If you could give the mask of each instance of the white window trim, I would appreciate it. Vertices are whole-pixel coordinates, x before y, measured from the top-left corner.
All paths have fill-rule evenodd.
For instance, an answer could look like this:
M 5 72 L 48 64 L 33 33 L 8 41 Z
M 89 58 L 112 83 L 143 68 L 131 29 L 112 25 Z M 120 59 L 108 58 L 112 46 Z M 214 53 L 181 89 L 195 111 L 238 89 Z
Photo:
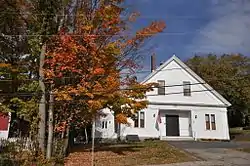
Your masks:
M 212 113 L 205 113 L 205 130 L 208 131 L 216 131 L 217 130 L 216 119 L 216 114 Z M 206 115 L 209 115 L 209 129 L 206 128 Z M 215 124 L 215 130 L 212 129 L 212 116 L 210 115 L 214 115 L 214 119 L 215 118 L 214 120 Z
M 144 129 L 146 126 L 146 120 L 145 115 L 145 111 L 139 111 L 135 114 L 138 114 L 138 120 L 137 118 L 138 123 L 138 127 L 135 127 L 135 125 L 132 127 L 137 128 L 139 128 Z M 144 114 L 144 127 L 141 127 L 140 122 L 140 115 L 141 117 L 140 113 L 143 112 Z M 135 120 L 133 121 L 135 122 Z M 134 124 L 135 124 L 136 123 L 134 123 Z
M 158 85 L 159 83 L 157 90 L 157 95 L 164 96 L 166 95 L 166 84 L 165 80 L 157 80 Z M 159 94 L 159 88 L 164 89 L 164 94 Z M 160 82 L 163 82 L 164 84 L 165 85 L 160 85 Z M 162 86 L 163 86 L 163 87 L 162 88 Z
M 108 121 L 107 120 L 103 120 L 101 123 L 101 128 L 103 129 L 107 129 L 108 127 Z
M 183 81 L 183 96 L 187 97 L 191 97 L 192 95 L 191 81 Z M 189 89 L 190 91 L 190 95 L 185 95 L 185 89 Z M 185 86 L 188 86 L 190 88 L 185 88 Z

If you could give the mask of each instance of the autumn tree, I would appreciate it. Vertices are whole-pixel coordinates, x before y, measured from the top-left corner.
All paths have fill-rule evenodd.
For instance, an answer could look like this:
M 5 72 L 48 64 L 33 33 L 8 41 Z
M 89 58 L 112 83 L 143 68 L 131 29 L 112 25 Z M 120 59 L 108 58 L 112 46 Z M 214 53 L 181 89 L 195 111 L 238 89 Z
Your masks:
M 149 26 L 137 31 L 133 36 L 128 26 L 137 19 L 138 13 L 133 13 L 126 17 L 122 17 L 124 11 L 123 0 L 117 0 L 103 1 L 101 0 L 94 3 L 86 3 L 87 1 L 83 1 L 78 5 L 74 19 L 75 24 L 73 30 L 67 27 L 62 27 L 58 35 L 51 39 L 46 56 L 45 72 L 47 81 L 52 84 L 57 103 L 73 103 L 80 107 L 72 109 L 65 108 L 62 110 L 65 118 L 66 124 L 70 124 L 82 117 L 81 122 L 91 121 L 98 115 L 100 110 L 104 108 L 110 108 L 116 112 L 116 118 L 119 123 L 127 123 L 126 118 L 137 111 L 146 107 L 147 103 L 145 99 L 145 92 L 151 90 L 152 84 L 141 85 L 134 79 L 132 79 L 130 73 L 126 77 L 122 77 L 121 72 L 125 70 L 132 73 L 138 66 L 138 60 L 142 55 L 142 50 L 147 40 L 158 33 L 163 31 L 165 27 L 165 23 L 160 21 L 154 21 Z
M 247 57 L 240 54 L 235 54 L 218 56 L 210 54 L 206 56 L 195 56 L 191 58 L 187 61 L 188 66 L 189 66 L 210 85 L 232 103 L 232 107 L 229 109 L 229 113 L 228 115 L 229 119 L 229 123 L 231 127 L 245 125 L 244 119 L 247 114 L 249 114 L 250 94 L 250 74 L 249 76 L 250 70 L 250 59 Z
M 26 97 L 20 95 L 16 95 L 15 106 L 17 101 L 21 107 L 32 98 L 27 96 L 34 96 L 34 93 L 38 94 L 36 100 L 32 99 L 33 104 L 37 106 L 38 100 L 40 97 L 39 108 L 39 116 L 41 117 L 35 116 L 39 121 L 39 131 L 38 138 L 40 143 L 40 147 L 43 152 L 45 148 L 44 141 L 45 141 L 46 113 L 45 87 L 43 77 L 43 61 L 46 50 L 46 43 L 51 36 L 57 33 L 64 21 L 64 16 L 62 16 L 68 5 L 68 1 L 54 0 L 39 1 L 35 0 L 25 0 L 21 1 L 17 0 L 4 0 L 0 2 L 0 19 L 1 23 L 0 26 L 1 32 L 0 37 L 1 49 L 0 47 L 1 57 L 1 72 L 5 76 L 0 78 L 8 81 L 4 84 L 12 89 L 8 93 L 15 93 L 17 92 L 26 93 Z M 11 98 L 5 96 L 4 101 L 5 106 L 8 105 Z M 33 111 L 30 112 L 37 112 L 38 107 L 33 107 Z M 41 88 L 42 92 L 37 93 Z M 38 121 L 30 120 L 34 123 Z M 37 84 L 39 79 L 39 85 Z
M 44 80 L 44 75 L 43 68 L 46 50 L 47 49 L 46 45 L 51 36 L 57 34 L 61 26 L 64 22 L 64 17 L 62 15 L 67 7 L 69 1 L 53 0 L 40 1 L 36 1 L 30 0 L 32 1 L 26 1 L 26 6 L 29 6 L 29 10 L 28 10 L 30 18 L 29 19 L 29 26 L 30 34 L 29 43 L 30 53 L 36 56 L 38 60 L 37 61 L 39 65 L 39 70 L 37 73 L 39 80 L 39 86 L 41 90 L 41 96 L 39 106 L 39 127 L 38 138 L 40 147 L 43 153 L 45 149 L 46 121 L 46 92 L 47 92 Z
M 65 131 L 65 127 L 70 125 L 74 127 L 86 124 L 91 122 L 93 118 L 99 116 L 99 110 L 107 107 L 113 109 L 116 113 L 116 118 L 119 122 L 126 123 L 126 117 L 131 115 L 135 112 L 146 107 L 145 92 L 151 89 L 151 85 L 140 85 L 136 80 L 132 79 L 130 73 L 137 69 L 139 58 L 143 56 L 146 41 L 156 34 L 160 32 L 165 28 L 165 24 L 159 21 L 155 21 L 147 27 L 140 30 L 133 34 L 129 26 L 136 20 L 138 13 L 132 13 L 128 15 L 124 15 L 127 11 L 123 0 L 96 0 L 92 1 L 84 0 L 73 1 L 49 0 L 44 1 L 28 0 L 21 1 L 11 0 L 5 0 L 0 2 L 1 10 L 1 27 L 0 41 L 2 47 L 0 48 L 1 58 L 0 72 L 5 76 L 0 79 L 11 79 L 4 87 L 11 87 L 10 92 L 14 94 L 20 93 L 26 93 L 26 97 L 14 96 L 16 97 L 4 98 L 8 102 L 2 102 L 1 108 L 9 108 L 19 111 L 21 116 L 31 122 L 38 123 L 34 118 L 39 114 L 40 125 L 35 127 L 35 129 L 41 129 L 38 136 L 40 143 L 40 148 L 44 150 L 46 100 L 45 95 L 51 90 L 56 98 L 55 105 L 56 121 L 57 129 Z M 121 72 L 125 70 L 129 72 L 128 77 L 122 77 Z M 36 93 L 35 98 L 29 97 Z M 45 57 L 45 66 L 42 64 Z M 46 80 L 42 77 L 45 73 Z M 40 111 L 38 113 L 38 102 Z
M 0 46 L 0 55 L 1 92 L 3 97 L 1 99 L 1 104 L 7 109 L 3 109 L 0 111 L 5 111 L 7 110 L 12 112 L 12 118 L 10 132 L 10 136 L 13 136 L 14 132 L 18 131 L 14 124 L 15 120 L 18 123 L 24 119 L 29 122 L 34 122 L 32 117 L 34 114 L 36 109 L 35 105 L 36 99 L 31 96 L 21 96 L 17 93 L 24 92 L 28 92 L 32 93 L 37 91 L 37 85 L 36 81 L 26 81 L 32 77 L 35 67 L 34 59 L 29 53 L 27 33 L 28 24 L 27 23 L 27 18 L 24 14 L 26 7 L 19 1 L 11 0 L 5 0 L 0 2 L 1 9 L 0 14 Z M 24 111 L 29 107 L 32 111 Z M 33 109 L 29 106 L 34 106 Z M 21 133 L 17 133 L 18 136 Z

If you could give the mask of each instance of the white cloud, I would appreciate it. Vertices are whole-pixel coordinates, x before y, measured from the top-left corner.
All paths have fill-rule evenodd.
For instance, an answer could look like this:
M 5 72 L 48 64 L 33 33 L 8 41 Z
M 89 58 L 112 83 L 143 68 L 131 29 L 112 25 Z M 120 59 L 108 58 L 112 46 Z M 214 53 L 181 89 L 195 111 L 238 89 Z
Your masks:
M 239 52 L 244 53 L 250 53 L 250 0 L 213 0 L 210 11 L 212 17 L 211 21 L 202 28 L 201 28 L 199 33 L 194 37 L 190 44 L 187 48 L 189 52 L 196 53 L 206 53 L 208 52 L 227 53 Z

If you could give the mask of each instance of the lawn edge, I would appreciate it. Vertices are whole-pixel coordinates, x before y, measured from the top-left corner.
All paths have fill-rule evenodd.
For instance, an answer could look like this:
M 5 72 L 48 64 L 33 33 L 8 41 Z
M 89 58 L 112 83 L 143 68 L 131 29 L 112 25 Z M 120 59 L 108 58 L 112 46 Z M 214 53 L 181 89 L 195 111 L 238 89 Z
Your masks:
M 180 152 L 185 153 L 191 156 L 191 158 L 195 159 L 195 161 L 208 161 L 203 158 L 199 157 L 196 155 L 194 154 L 196 153 L 192 153 L 184 149 L 179 148 L 169 143 L 169 141 L 167 141 L 170 147 L 174 148 L 179 150 Z

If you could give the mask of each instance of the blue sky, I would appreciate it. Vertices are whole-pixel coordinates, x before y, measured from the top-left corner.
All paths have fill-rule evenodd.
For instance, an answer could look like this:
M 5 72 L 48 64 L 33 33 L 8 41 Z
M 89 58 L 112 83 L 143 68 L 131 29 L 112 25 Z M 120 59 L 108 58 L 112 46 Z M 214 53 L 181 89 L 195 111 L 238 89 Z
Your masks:
M 150 45 L 154 46 L 153 50 L 157 55 L 157 64 L 168 59 L 174 54 L 183 60 L 184 60 L 196 54 L 217 53 L 215 54 L 230 53 L 242 53 L 249 56 L 250 50 L 250 0 L 128 0 L 129 4 L 131 4 L 134 9 L 140 12 L 141 16 L 135 24 L 134 27 L 139 28 L 147 25 L 154 20 L 165 20 L 167 27 L 163 34 L 158 35 L 151 40 Z M 145 70 L 149 69 L 149 56 L 147 56 L 143 62 Z

